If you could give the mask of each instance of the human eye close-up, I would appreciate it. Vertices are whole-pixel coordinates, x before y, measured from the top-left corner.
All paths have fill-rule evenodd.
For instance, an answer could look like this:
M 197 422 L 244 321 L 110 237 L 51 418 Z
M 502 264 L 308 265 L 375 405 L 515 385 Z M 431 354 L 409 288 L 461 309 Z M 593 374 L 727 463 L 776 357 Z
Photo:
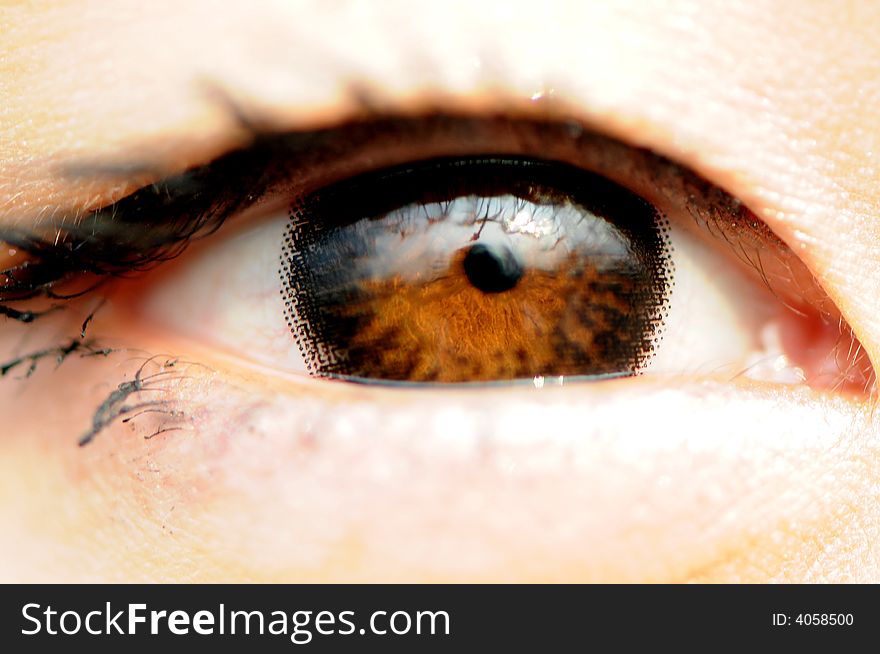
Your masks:
M 616 2 L 482 3 L 161 2 L 149 11 L 136 3 L 44 1 L 0 7 L 0 355 L 2 580 L 8 582 L 419 582 L 756 583 L 877 582 L 876 535 L 879 529 L 875 359 L 880 351 L 877 154 L 880 149 L 879 9 L 865 1 L 838 12 L 827 2 Z

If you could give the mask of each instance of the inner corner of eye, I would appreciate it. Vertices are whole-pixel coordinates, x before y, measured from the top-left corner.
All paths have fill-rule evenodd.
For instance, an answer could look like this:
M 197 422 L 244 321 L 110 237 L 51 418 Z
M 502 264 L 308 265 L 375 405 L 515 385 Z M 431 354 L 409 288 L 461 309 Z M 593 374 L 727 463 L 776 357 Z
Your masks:
M 716 376 L 833 388 L 867 386 L 869 371 L 821 312 L 797 311 L 746 267 L 719 253 L 735 237 L 728 233 L 716 243 L 693 236 L 690 218 L 660 211 L 638 195 L 602 175 L 563 162 L 494 156 L 435 159 L 372 172 L 329 185 L 295 200 L 288 213 L 261 224 L 211 252 L 150 310 L 185 305 L 178 326 L 198 324 L 198 335 L 261 364 L 314 376 L 386 383 L 440 383 L 528 381 L 535 384 L 639 375 Z

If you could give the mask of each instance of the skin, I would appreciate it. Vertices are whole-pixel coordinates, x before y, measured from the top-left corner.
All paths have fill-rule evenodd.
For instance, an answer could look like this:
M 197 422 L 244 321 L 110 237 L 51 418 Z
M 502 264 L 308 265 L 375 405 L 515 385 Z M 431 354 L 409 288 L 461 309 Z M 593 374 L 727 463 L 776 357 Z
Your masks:
M 198 343 L 110 310 L 90 328 L 150 353 L 169 353 L 206 366 L 181 364 L 187 378 L 172 386 L 177 406 L 189 416 L 184 433 L 144 440 L 156 423 L 115 424 L 85 449 L 75 445 L 102 399 L 143 362 L 127 356 L 69 360 L 56 369 L 43 365 L 29 381 L 0 380 L 0 522 L 0 578 L 9 581 L 279 580 L 818 581 L 879 581 L 880 451 L 872 400 L 758 382 L 643 378 L 542 390 L 522 388 L 411 392 L 300 380 L 245 367 Z M 508 1 L 472 3 L 262 3 L 155 2 L 145 11 L 142 3 L 6 3 L 0 11 L 0 222 L 41 221 L 63 206 L 98 207 L 138 185 L 103 179 L 74 182 L 56 175 L 54 165 L 75 158 L 119 162 L 134 150 L 172 170 L 207 162 L 243 138 L 228 110 L 204 93 L 206 78 L 286 129 L 332 124 L 359 111 L 358 100 L 404 112 L 432 106 L 471 111 L 513 108 L 538 115 L 560 110 L 633 145 L 646 146 L 691 168 L 745 202 L 801 258 L 851 327 L 873 363 L 880 357 L 880 243 L 878 165 L 880 149 L 880 6 L 873 2 L 751 2 L 735 7 L 719 1 L 542 3 L 540 8 Z M 34 342 L 78 331 L 82 313 L 40 326 Z M 6 320 L 0 335 L 4 359 L 27 330 Z

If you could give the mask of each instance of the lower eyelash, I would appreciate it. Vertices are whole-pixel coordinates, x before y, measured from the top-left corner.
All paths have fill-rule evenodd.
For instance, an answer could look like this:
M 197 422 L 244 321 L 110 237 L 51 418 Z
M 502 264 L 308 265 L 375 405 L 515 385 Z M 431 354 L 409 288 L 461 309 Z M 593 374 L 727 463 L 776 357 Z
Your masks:
M 173 369 L 180 363 L 180 359 L 168 358 L 159 365 L 159 372 L 144 374 L 147 367 L 159 358 L 155 355 L 147 358 L 135 373 L 132 380 L 119 383 L 115 389 L 108 394 L 94 412 L 91 427 L 78 438 L 79 447 L 88 445 L 102 432 L 118 421 L 125 424 L 147 413 L 160 414 L 169 418 L 172 424 L 164 423 L 149 434 L 143 437 L 147 440 L 164 433 L 184 429 L 176 422 L 184 417 L 183 412 L 175 408 L 172 401 L 151 395 L 168 391 L 160 385 L 179 380 L 178 370 Z M 138 398 L 130 402 L 133 397 Z
M 39 363 L 46 359 L 53 359 L 58 366 L 72 355 L 77 353 L 80 357 L 93 356 L 107 356 L 115 350 L 100 346 L 97 341 L 73 338 L 59 345 L 43 348 L 17 356 L 0 364 L 0 378 L 28 364 L 23 377 L 30 377 L 36 370 Z

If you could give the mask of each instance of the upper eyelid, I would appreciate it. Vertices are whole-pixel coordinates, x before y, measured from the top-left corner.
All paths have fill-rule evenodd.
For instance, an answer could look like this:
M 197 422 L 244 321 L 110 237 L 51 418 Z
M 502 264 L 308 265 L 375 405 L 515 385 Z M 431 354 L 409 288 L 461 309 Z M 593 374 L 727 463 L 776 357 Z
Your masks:
M 21 230 L 11 232 L 20 248 L 30 239 L 39 247 L 32 248 L 37 256 L 51 257 L 59 252 L 70 260 L 71 267 L 83 272 L 113 274 L 143 267 L 177 254 L 195 234 L 216 230 L 227 218 L 256 201 L 268 187 L 302 169 L 316 169 L 335 157 L 344 159 L 347 152 L 375 144 L 386 146 L 392 138 L 401 141 L 431 131 L 455 134 L 465 139 L 477 129 L 494 126 L 516 139 L 534 140 L 535 129 L 555 130 L 556 137 L 576 139 L 577 143 L 606 154 L 612 161 L 600 163 L 608 168 L 614 165 L 651 167 L 696 200 L 688 207 L 696 220 L 711 221 L 723 231 L 725 225 L 736 224 L 740 233 L 744 227 L 762 244 L 774 238 L 772 232 L 732 197 L 684 167 L 661 156 L 592 131 L 573 120 L 523 118 L 500 115 L 485 117 L 438 113 L 417 116 L 376 114 L 366 105 L 367 118 L 321 129 L 283 132 L 275 130 L 271 125 L 250 119 L 232 103 L 228 103 L 238 126 L 250 134 L 250 144 L 220 156 L 206 164 L 161 178 L 108 205 L 90 213 L 62 212 L 52 227 L 69 239 L 80 239 L 89 246 L 60 250 L 41 236 L 48 230 L 31 234 Z M 64 169 L 80 176 L 93 172 L 102 175 L 131 174 L 143 176 L 162 167 L 143 162 L 131 161 L 120 164 L 82 165 L 75 162 Z M 102 259 L 88 256 L 96 244 Z M 530 143 L 524 149 L 540 149 L 541 143 Z M 103 247 L 99 239 L 103 238 L 114 247 Z M 230 194 L 228 188 L 243 189 Z M 630 162 L 637 157 L 641 164 Z M 5 240 L 1 227 L 0 240 Z
M 539 118 L 513 109 L 508 113 L 496 111 L 487 119 L 470 114 L 445 112 L 437 110 L 413 114 L 399 114 L 385 111 L 371 104 L 354 86 L 350 91 L 359 107 L 353 114 L 358 117 L 341 120 L 333 125 L 311 130 L 285 130 L 263 121 L 253 119 L 219 90 L 215 91 L 230 111 L 238 128 L 247 135 L 242 146 L 231 146 L 205 163 L 175 169 L 167 163 L 133 158 L 114 161 L 68 161 L 56 167 L 57 176 L 72 182 L 109 180 L 126 187 L 142 182 L 123 196 L 95 209 L 84 212 L 79 206 L 56 207 L 51 225 L 60 228 L 103 216 L 117 216 L 134 207 L 137 199 L 151 197 L 186 202 L 205 189 L 193 188 L 193 182 L 205 180 L 205 187 L 218 181 L 224 165 L 234 158 L 243 157 L 256 164 L 265 164 L 272 154 L 281 154 L 296 160 L 302 155 L 318 150 L 323 151 L 318 158 L 335 151 L 360 147 L 366 138 L 382 137 L 403 127 L 425 121 L 438 121 L 452 123 L 473 123 L 501 118 L 514 123 L 545 123 L 551 126 L 565 125 L 576 132 L 635 150 L 641 150 L 586 126 L 574 119 L 547 113 Z M 686 167 L 663 156 L 643 151 L 681 178 L 685 177 L 702 192 L 706 189 L 719 190 Z M 723 191 L 714 198 L 728 204 L 739 204 L 736 200 Z

